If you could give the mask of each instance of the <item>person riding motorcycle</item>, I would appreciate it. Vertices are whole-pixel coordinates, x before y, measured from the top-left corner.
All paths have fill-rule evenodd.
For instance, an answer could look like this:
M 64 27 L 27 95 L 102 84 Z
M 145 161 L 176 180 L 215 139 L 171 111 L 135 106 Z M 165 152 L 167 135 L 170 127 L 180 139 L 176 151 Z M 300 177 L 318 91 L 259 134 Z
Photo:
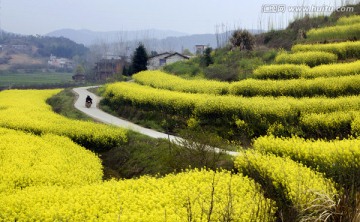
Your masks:
M 86 103 L 88 103 L 92 104 L 92 99 L 88 94 L 86 98 Z

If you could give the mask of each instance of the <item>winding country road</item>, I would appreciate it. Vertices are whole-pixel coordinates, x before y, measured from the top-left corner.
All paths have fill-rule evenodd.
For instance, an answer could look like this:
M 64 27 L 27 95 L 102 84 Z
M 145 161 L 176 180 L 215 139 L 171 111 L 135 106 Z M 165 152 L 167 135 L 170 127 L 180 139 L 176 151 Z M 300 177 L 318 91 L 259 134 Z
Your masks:
M 99 109 L 97 106 L 101 98 L 94 94 L 87 90 L 91 88 L 96 88 L 99 86 L 92 86 L 88 87 L 84 87 L 74 88 L 73 90 L 78 96 L 76 101 L 74 105 L 76 109 L 97 120 L 104 123 L 113 125 L 129 129 L 135 131 L 153 138 L 159 138 L 168 139 L 172 142 L 178 144 L 185 139 L 171 135 L 163 133 L 137 125 L 133 123 L 114 116 L 107 113 Z M 93 105 L 89 108 L 85 108 L 85 100 L 88 94 L 93 100 Z M 238 152 L 224 151 L 228 154 L 234 156 L 238 155 Z M 212 147 L 219 153 L 220 149 Z

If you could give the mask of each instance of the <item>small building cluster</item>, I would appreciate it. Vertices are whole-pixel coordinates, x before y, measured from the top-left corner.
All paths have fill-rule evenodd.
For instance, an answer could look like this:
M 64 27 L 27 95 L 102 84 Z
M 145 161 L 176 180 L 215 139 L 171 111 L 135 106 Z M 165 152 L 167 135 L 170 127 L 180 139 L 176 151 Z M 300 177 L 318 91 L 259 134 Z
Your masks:
M 128 67 L 130 62 L 128 58 L 124 56 L 125 57 L 110 55 L 104 55 L 102 59 L 95 63 L 93 70 L 94 75 L 95 73 L 95 80 L 101 81 L 105 81 L 108 79 L 113 78 L 115 74 L 123 74 L 125 67 Z M 184 55 L 177 52 L 165 52 L 148 57 L 147 68 L 149 70 L 154 70 L 159 69 L 165 65 L 171 64 L 176 62 L 190 59 L 190 57 Z M 202 54 L 205 49 L 206 49 L 207 45 L 197 45 L 196 48 L 197 54 Z M 82 76 L 78 76 L 74 78 L 82 79 Z
M 73 62 L 70 60 L 66 58 L 57 58 L 56 56 L 52 55 L 51 55 L 48 61 L 48 65 L 51 67 L 55 68 L 68 69 L 73 69 Z

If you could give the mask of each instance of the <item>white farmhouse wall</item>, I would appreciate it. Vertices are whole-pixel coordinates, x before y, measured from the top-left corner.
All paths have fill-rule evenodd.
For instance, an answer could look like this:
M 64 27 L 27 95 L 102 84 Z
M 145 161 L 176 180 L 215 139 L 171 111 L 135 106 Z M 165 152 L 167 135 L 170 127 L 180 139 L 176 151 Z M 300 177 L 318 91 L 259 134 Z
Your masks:
M 149 58 L 147 68 L 149 70 L 155 70 L 160 68 L 166 64 L 170 64 L 175 62 L 183 60 L 188 59 L 188 58 L 178 53 L 172 53 L 174 54 L 168 53 L 165 53 Z
M 149 58 L 148 63 L 148 67 L 147 65 L 148 70 L 155 70 L 161 67 L 160 63 L 160 59 L 161 60 L 170 55 L 170 53 L 165 53 Z

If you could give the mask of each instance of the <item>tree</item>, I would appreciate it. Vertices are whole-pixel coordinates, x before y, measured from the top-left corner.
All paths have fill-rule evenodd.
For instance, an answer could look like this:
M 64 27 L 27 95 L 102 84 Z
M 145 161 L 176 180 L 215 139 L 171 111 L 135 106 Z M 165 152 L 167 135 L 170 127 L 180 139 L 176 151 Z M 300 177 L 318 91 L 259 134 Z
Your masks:
M 212 64 L 214 63 L 213 60 L 213 58 L 211 56 L 212 49 L 211 47 L 207 47 L 204 52 L 204 54 L 201 59 L 201 62 L 203 66 L 207 67 Z
M 81 65 L 79 65 L 76 67 L 75 74 L 80 75 L 84 75 L 85 74 L 85 70 L 83 66 Z
M 253 50 L 255 42 L 255 38 L 254 37 L 251 33 L 246 30 L 237 30 L 235 31 L 234 31 L 231 38 L 230 37 L 230 42 L 233 46 L 234 48 L 238 48 L 241 50 Z
M 147 70 L 147 66 L 148 56 L 145 48 L 143 44 L 141 42 L 138 47 L 136 49 L 133 56 L 132 61 L 131 70 L 131 74 L 133 74 L 142 71 Z
M 189 56 L 193 56 L 193 55 L 189 49 L 184 49 L 182 53 L 184 55 Z

